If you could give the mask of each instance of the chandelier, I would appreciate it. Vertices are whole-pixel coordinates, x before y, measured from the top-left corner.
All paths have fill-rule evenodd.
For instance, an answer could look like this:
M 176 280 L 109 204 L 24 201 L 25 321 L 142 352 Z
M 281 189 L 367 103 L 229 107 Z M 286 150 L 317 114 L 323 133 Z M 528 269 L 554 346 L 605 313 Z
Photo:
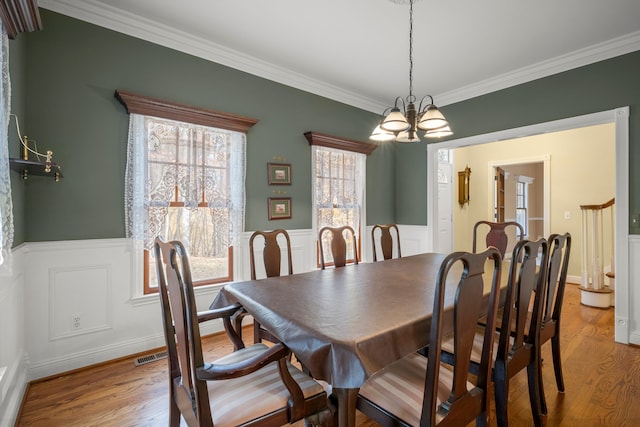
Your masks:
M 393 107 L 388 107 L 383 113 L 383 119 L 374 130 L 370 137 L 371 141 L 386 142 L 392 141 L 406 143 L 419 142 L 418 130 L 425 131 L 424 137 L 440 137 L 453 135 L 448 122 L 436 106 L 431 95 L 424 96 L 416 108 L 416 98 L 413 94 L 413 52 L 412 48 L 413 40 L 413 0 L 409 0 L 410 6 L 409 29 L 409 94 L 405 99 L 397 97 Z M 392 0 L 398 4 L 399 0 Z

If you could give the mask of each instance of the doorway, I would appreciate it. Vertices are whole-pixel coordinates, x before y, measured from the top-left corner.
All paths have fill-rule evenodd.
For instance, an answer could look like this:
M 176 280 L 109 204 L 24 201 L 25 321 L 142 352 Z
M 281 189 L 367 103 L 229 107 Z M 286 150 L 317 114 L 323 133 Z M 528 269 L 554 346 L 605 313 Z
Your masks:
M 615 341 L 628 344 L 630 331 L 629 322 L 630 307 L 629 288 L 629 265 L 628 252 L 625 246 L 629 232 L 629 168 L 628 164 L 629 146 L 629 107 L 623 107 L 613 110 L 517 128 L 427 145 L 428 168 L 427 179 L 428 208 L 427 213 L 427 223 L 431 229 L 431 248 L 437 248 L 440 236 L 432 229 L 439 211 L 438 198 L 430 195 L 437 195 L 435 170 L 437 172 L 437 150 L 442 149 L 450 149 L 473 146 L 497 141 L 508 140 L 536 135 L 609 123 L 613 123 L 615 128 L 615 192 L 616 204 L 615 251 L 616 255 L 615 266 L 616 275 L 615 310 Z M 621 274 L 623 278 L 621 283 L 618 279 Z M 580 248 L 575 248 L 578 254 Z

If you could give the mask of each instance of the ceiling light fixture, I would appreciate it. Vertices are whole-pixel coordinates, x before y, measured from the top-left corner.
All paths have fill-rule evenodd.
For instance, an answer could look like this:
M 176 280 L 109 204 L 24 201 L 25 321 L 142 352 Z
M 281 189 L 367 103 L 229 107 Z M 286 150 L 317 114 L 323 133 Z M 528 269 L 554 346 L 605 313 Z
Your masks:
M 453 135 L 448 122 L 435 104 L 431 95 L 424 96 L 416 109 L 416 98 L 413 94 L 413 6 L 414 0 L 409 0 L 410 6 L 409 33 L 409 95 L 405 98 L 397 97 L 393 106 L 386 109 L 383 113 L 383 119 L 371 134 L 370 139 L 379 142 L 387 142 L 392 141 L 406 143 L 420 142 L 417 131 L 421 130 L 425 131 L 425 137 L 440 137 Z M 391 0 L 399 4 L 398 0 Z M 428 99 L 427 103 L 423 104 Z

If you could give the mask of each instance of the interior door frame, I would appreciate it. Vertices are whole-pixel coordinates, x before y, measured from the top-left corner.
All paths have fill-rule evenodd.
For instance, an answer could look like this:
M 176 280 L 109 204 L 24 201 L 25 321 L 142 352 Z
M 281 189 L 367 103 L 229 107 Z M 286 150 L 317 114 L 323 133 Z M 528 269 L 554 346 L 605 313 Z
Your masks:
M 616 276 L 615 299 L 615 341 L 628 344 L 630 337 L 630 321 L 631 305 L 629 276 L 629 252 L 628 248 L 629 230 L 629 106 L 624 106 L 616 109 L 504 130 L 446 141 L 427 144 L 427 222 L 431 247 L 435 247 L 437 236 L 434 225 L 438 210 L 437 185 L 437 149 L 450 149 L 524 137 L 608 123 L 615 123 L 615 158 L 616 162 L 615 193 L 616 206 L 615 213 L 615 266 Z
M 498 161 L 491 161 L 487 163 L 488 171 L 488 175 L 490 179 L 488 182 L 489 190 L 488 194 L 493 194 L 493 188 L 494 184 L 492 175 L 495 168 L 501 166 L 508 166 L 524 164 L 539 163 L 543 163 L 543 234 L 548 237 L 550 233 L 550 226 L 549 219 L 551 215 L 550 207 L 551 203 L 550 164 L 551 160 L 550 155 L 543 155 L 512 159 L 506 159 Z M 488 213 L 493 215 L 494 205 L 494 201 L 489 199 L 487 209 Z

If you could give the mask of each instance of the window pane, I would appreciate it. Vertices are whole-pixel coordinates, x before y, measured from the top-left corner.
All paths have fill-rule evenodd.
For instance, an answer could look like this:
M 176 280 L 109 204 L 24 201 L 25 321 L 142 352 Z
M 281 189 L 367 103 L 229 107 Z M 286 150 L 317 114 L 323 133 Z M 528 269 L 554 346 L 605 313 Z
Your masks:
M 228 231 L 230 218 L 228 209 L 214 209 L 206 208 L 190 209 L 182 207 L 170 207 L 165 229 L 161 235 L 167 240 L 181 240 L 188 251 L 191 265 L 193 281 L 203 281 L 230 276 L 228 250 L 228 240 L 222 236 L 228 235 L 223 231 Z M 149 287 L 157 287 L 157 280 L 154 257 L 152 252 L 149 258 Z

